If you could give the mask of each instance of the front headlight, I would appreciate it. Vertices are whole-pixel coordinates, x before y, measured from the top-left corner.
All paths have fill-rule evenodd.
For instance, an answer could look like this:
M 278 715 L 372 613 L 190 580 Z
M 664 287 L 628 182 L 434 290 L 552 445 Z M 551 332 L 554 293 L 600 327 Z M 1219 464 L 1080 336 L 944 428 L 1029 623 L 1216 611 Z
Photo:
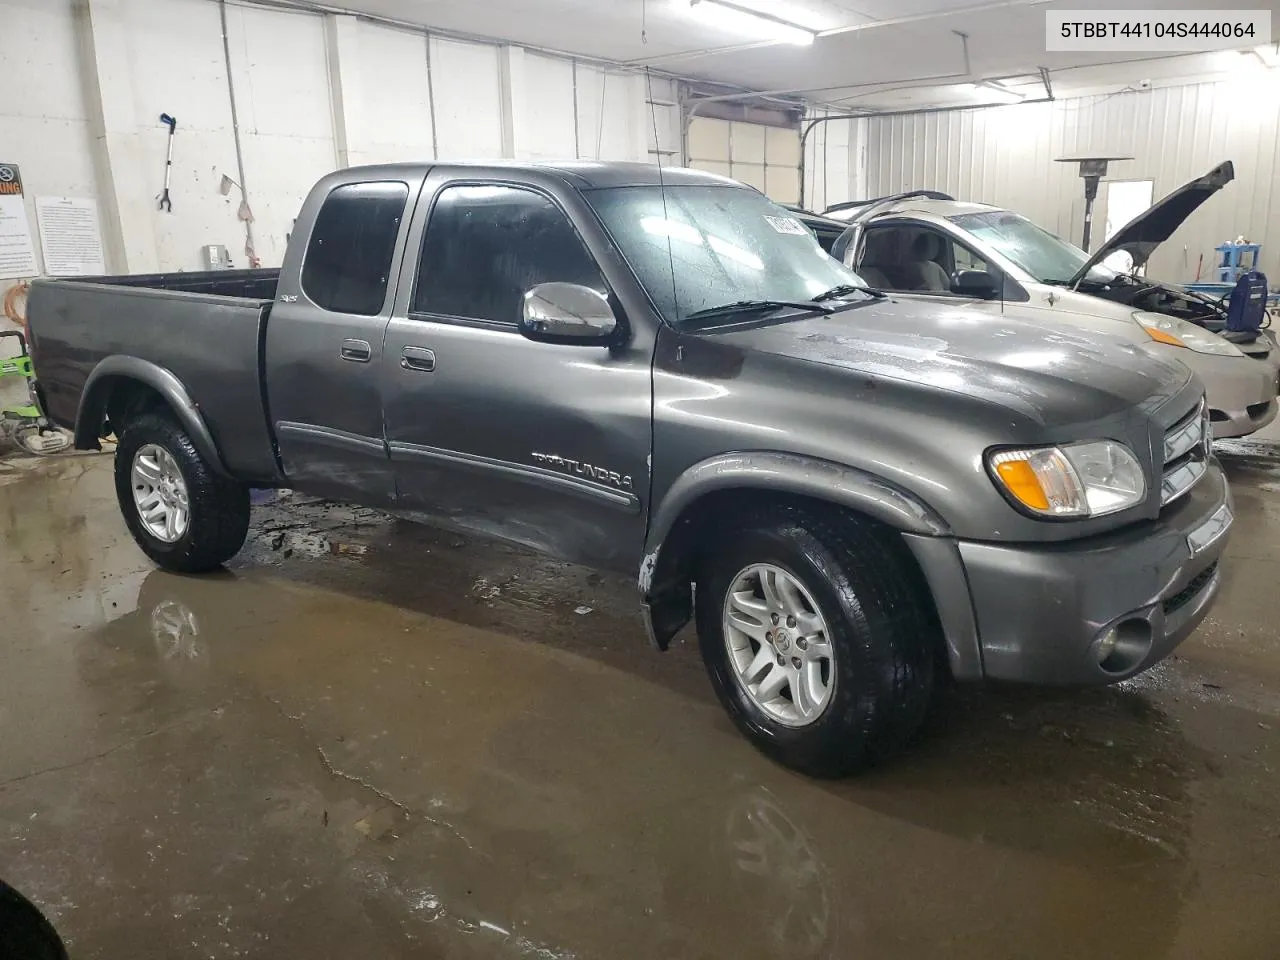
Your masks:
M 1146 496 L 1145 480 L 1141 466 L 1129 447 L 1115 441 L 1093 441 L 1061 446 L 991 452 L 987 457 L 991 475 L 1012 498 L 1032 513 L 1053 518 L 1080 518 L 1104 516 L 1140 504 Z
M 1145 330 L 1152 339 L 1158 342 L 1189 349 L 1199 353 L 1223 356 L 1245 356 L 1236 346 L 1218 335 L 1187 321 L 1161 314 L 1137 310 L 1132 316 Z

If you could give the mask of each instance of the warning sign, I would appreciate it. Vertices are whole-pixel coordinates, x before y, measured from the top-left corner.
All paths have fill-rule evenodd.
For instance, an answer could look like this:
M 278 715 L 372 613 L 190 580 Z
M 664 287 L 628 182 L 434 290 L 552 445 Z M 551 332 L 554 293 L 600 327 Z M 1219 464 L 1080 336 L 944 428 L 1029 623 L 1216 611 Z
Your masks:
M 19 168 L 16 164 L 0 163 L 0 196 L 13 195 L 22 196 L 23 188 Z
M 38 273 L 33 243 L 23 195 L 23 186 L 17 164 L 0 163 L 0 280 L 34 276 Z

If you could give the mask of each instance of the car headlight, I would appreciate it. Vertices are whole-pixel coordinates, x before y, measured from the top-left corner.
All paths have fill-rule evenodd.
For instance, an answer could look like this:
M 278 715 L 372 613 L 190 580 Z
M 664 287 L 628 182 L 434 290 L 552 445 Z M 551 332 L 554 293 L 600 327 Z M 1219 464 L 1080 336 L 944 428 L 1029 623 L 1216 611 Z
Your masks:
M 1050 447 L 993 451 L 987 457 L 991 476 L 1015 501 L 1034 514 L 1052 518 L 1084 518 L 1108 515 L 1142 503 L 1146 493 L 1145 478 L 1140 464 L 1130 449 L 1122 443 L 1107 440 Z
M 1133 319 L 1143 327 L 1152 340 L 1169 345 L 1186 348 L 1199 353 L 1223 356 L 1245 356 L 1236 346 L 1222 337 L 1187 321 L 1161 314 L 1144 311 L 1133 312 Z

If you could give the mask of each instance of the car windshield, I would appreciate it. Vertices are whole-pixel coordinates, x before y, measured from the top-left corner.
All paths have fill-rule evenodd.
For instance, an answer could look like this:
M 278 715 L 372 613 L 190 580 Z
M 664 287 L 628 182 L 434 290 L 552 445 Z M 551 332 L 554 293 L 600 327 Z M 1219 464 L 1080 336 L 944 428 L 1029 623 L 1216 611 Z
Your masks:
M 609 188 L 588 193 L 588 199 L 668 323 L 679 326 L 693 315 L 730 304 L 770 302 L 806 302 L 838 288 L 867 286 L 861 278 L 823 251 L 813 234 L 793 215 L 750 188 L 732 186 L 688 185 Z M 871 295 L 849 290 L 841 295 L 856 300 Z
M 1088 253 L 1043 229 L 1022 216 L 1006 211 L 991 211 L 950 217 L 951 222 L 983 241 L 1042 283 L 1068 284 L 1089 258 Z M 1088 279 L 1100 282 L 1108 282 L 1116 277 L 1115 272 L 1099 264 L 1090 269 Z

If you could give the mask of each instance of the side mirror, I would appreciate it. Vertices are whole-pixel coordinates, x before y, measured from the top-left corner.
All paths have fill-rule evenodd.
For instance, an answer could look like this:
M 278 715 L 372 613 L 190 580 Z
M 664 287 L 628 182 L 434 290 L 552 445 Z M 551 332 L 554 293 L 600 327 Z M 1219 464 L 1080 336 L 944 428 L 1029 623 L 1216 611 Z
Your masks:
M 961 270 L 955 276 L 951 285 L 951 292 L 955 294 L 976 299 L 988 300 L 997 298 L 1001 290 L 996 279 L 989 272 L 973 270 Z
M 607 298 L 598 291 L 582 285 L 559 282 L 549 282 L 537 285 L 524 295 L 519 329 L 522 335 L 533 341 L 571 345 L 608 345 L 617 335 L 619 324 Z

